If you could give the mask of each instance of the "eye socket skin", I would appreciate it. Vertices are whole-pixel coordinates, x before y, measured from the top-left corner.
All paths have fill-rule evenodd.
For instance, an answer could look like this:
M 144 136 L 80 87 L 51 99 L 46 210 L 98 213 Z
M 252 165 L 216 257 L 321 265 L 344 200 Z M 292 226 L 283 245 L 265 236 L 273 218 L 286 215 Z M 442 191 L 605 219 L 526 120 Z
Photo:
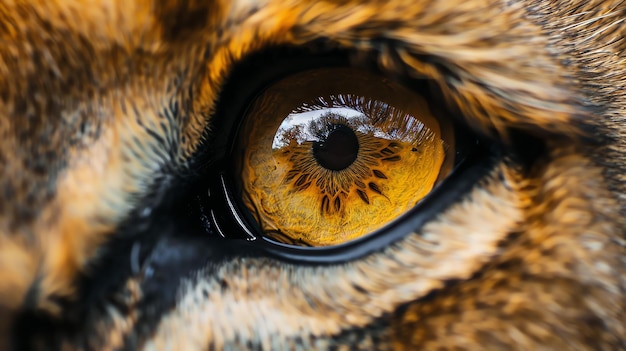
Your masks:
M 381 249 L 415 231 L 473 187 L 491 168 L 499 154 L 498 147 L 482 141 L 467 128 L 455 123 L 459 119 L 449 113 L 445 106 L 437 103 L 436 95 L 429 94 L 431 86 L 426 80 L 404 81 L 400 84 L 364 69 L 353 69 L 343 63 L 324 64 L 317 61 L 314 65 L 289 70 L 261 80 L 256 91 L 237 103 L 226 106 L 248 106 L 246 110 L 234 108 L 226 113 L 233 119 L 224 124 L 218 124 L 214 132 L 222 142 L 218 142 L 214 150 L 219 156 L 212 166 L 210 212 L 209 218 L 213 228 L 229 239 L 244 239 L 273 256 L 302 263 L 332 263 L 351 260 Z M 305 112 L 321 105 L 336 104 L 336 100 L 367 96 L 370 102 L 389 100 L 389 95 L 401 95 L 397 91 L 382 97 L 380 83 L 399 85 L 410 97 L 399 103 L 400 98 L 388 104 L 402 111 L 412 110 L 410 105 L 421 99 L 428 112 L 424 125 L 437 129 L 442 141 L 443 159 L 429 189 L 409 206 L 389 220 L 350 238 L 320 245 L 296 240 L 288 236 L 267 235 L 244 198 L 241 180 L 241 159 L 245 157 L 246 150 L 255 150 L 241 141 L 251 134 L 246 122 L 254 108 L 253 103 L 263 97 L 268 88 L 285 79 L 309 71 L 332 72 L 333 81 L 341 83 L 340 71 L 352 78 L 357 71 L 356 77 L 376 77 L 378 84 L 365 84 L 363 79 L 355 79 L 356 85 L 371 90 L 364 93 L 311 94 L 300 96 L 283 115 L 272 120 L 275 125 L 267 128 L 272 131 L 265 138 L 269 140 L 265 145 L 276 146 L 279 133 L 275 132 L 290 111 Z M 311 153 L 307 159 L 334 171 L 346 170 L 346 163 L 354 164 L 356 159 L 352 150 L 361 148 L 361 141 L 355 148 L 352 134 L 357 135 L 358 129 L 340 122 L 342 114 L 330 117 L 335 123 L 321 123 L 322 127 L 317 129 L 324 138 L 312 141 L 308 149 Z M 335 160 L 322 155 L 329 142 L 348 150 L 342 155 L 340 151 Z M 379 169 L 370 176 L 388 181 L 389 175 Z M 323 206 L 319 200 L 312 204 L 316 212 Z M 307 85 L 308 91 L 315 90 L 311 83 Z M 358 201 L 366 203 L 355 191 Z M 320 102 L 319 96 L 326 97 L 325 101 Z M 299 177 L 291 179 L 294 185 Z M 240 97 L 240 92 L 230 93 Z M 328 89 L 324 84 L 319 88 Z M 257 116 L 253 120 L 262 119 Z

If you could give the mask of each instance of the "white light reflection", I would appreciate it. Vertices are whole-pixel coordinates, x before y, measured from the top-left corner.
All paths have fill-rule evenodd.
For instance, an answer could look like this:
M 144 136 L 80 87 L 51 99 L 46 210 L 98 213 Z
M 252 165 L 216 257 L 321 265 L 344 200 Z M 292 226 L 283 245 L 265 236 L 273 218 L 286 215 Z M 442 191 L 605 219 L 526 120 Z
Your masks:
M 275 150 L 288 146 L 292 141 L 301 144 L 307 141 L 314 141 L 318 139 L 311 131 L 310 125 L 324 115 L 333 114 L 355 122 L 352 126 L 356 126 L 356 131 L 366 134 L 372 134 L 376 137 L 391 140 L 406 139 L 406 131 L 401 135 L 395 130 L 388 132 L 384 131 L 378 126 L 373 125 L 368 117 L 361 112 L 351 108 L 341 107 L 336 108 L 323 108 L 318 110 L 293 113 L 289 114 L 283 121 L 277 130 L 273 139 L 272 148 Z M 408 115 L 406 116 L 414 123 L 410 123 L 411 134 L 418 135 L 424 126 L 422 122 Z

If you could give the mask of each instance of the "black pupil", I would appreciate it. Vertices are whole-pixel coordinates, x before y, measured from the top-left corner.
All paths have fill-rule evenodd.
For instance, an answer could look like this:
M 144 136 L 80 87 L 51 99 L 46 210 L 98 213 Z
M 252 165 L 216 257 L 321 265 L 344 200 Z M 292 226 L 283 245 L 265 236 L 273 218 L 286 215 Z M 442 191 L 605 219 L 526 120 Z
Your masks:
M 323 167 L 330 170 L 337 171 L 347 168 L 353 163 L 357 156 L 359 148 L 359 145 L 357 137 L 352 129 L 344 125 L 336 125 L 324 140 L 318 141 L 313 143 L 313 154 L 318 163 Z

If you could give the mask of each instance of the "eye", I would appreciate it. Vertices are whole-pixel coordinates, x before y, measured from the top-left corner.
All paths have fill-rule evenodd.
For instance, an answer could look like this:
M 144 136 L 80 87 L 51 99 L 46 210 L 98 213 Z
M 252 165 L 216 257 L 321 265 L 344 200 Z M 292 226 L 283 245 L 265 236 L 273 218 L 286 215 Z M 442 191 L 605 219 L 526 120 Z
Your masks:
M 327 68 L 307 71 L 291 75 L 271 85 L 252 103 L 238 136 L 233 162 L 235 180 L 244 208 L 248 212 L 263 235 L 284 243 L 309 246 L 324 246 L 341 244 L 373 232 L 385 226 L 419 203 L 450 170 L 454 159 L 454 132 L 449 118 L 435 116 L 424 97 L 383 77 L 356 68 Z
M 227 239 L 247 239 L 270 254 L 301 263 L 332 263 L 354 259 L 384 247 L 419 229 L 470 189 L 489 171 L 499 158 L 499 149 L 495 144 L 484 141 L 459 122 L 454 109 L 444 103 L 436 83 L 428 79 L 396 80 L 378 71 L 351 67 L 343 55 L 313 56 L 305 53 L 304 58 L 298 54 L 284 62 L 276 61 L 276 56 L 262 56 L 231 76 L 219 103 L 213 130 L 209 170 L 209 196 L 200 206 L 208 210 L 204 222 L 209 233 L 218 233 Z

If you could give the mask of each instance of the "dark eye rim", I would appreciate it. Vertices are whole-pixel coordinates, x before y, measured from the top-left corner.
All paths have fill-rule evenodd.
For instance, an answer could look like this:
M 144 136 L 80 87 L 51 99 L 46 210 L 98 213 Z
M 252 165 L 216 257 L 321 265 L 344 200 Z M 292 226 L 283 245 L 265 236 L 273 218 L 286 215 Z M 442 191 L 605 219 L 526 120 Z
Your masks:
M 218 196 L 227 206 L 226 212 L 212 212 L 211 216 L 215 227 L 219 229 L 225 227 L 245 233 L 244 239 L 254 241 L 256 245 L 272 256 L 285 260 L 301 263 L 320 264 L 330 264 L 351 261 L 381 250 L 420 230 L 423 226 L 471 191 L 482 178 L 489 173 L 502 158 L 498 148 L 494 146 L 486 147 L 477 139 L 476 150 L 465 157 L 453 170 L 448 177 L 438 185 L 422 200 L 413 208 L 392 222 L 378 230 L 357 239 L 337 245 L 324 247 L 313 247 L 299 246 L 278 242 L 259 233 L 242 212 L 242 206 L 233 194 L 233 188 L 226 173 L 220 173 L 217 180 L 219 187 L 212 188 L 212 196 Z M 226 225 L 218 219 L 229 218 Z
M 256 223 L 235 194 L 235 188 L 231 183 L 232 176 L 228 162 L 234 152 L 233 146 L 240 126 L 245 118 L 248 106 L 269 85 L 289 75 L 305 70 L 326 67 L 350 67 L 348 56 L 343 52 L 327 52 L 318 55 L 297 51 L 295 55 L 278 56 L 269 56 L 254 57 L 255 64 L 243 70 L 243 75 L 232 77 L 229 81 L 251 81 L 248 75 L 262 60 L 267 64 L 277 58 L 285 64 L 275 65 L 269 72 L 265 71 L 252 80 L 258 84 L 250 84 L 246 92 L 239 92 L 220 101 L 217 113 L 231 118 L 223 118 L 220 125 L 215 125 L 214 142 L 211 147 L 212 160 L 210 168 L 211 178 L 209 182 L 210 204 L 210 220 L 213 228 L 223 236 L 234 239 L 242 239 L 254 242 L 254 245 L 270 255 L 283 260 L 301 263 L 320 264 L 334 264 L 353 260 L 383 249 L 417 231 L 424 225 L 472 189 L 494 166 L 501 158 L 501 148 L 491 141 L 482 139 L 458 122 L 461 118 L 451 118 L 454 127 L 457 148 L 467 149 L 455 164 L 450 174 L 413 208 L 385 226 L 360 238 L 339 245 L 320 247 L 308 247 L 282 243 L 262 235 Z M 418 91 L 428 84 L 427 80 L 402 82 L 409 87 L 415 82 Z M 225 91 L 229 91 L 228 84 Z

